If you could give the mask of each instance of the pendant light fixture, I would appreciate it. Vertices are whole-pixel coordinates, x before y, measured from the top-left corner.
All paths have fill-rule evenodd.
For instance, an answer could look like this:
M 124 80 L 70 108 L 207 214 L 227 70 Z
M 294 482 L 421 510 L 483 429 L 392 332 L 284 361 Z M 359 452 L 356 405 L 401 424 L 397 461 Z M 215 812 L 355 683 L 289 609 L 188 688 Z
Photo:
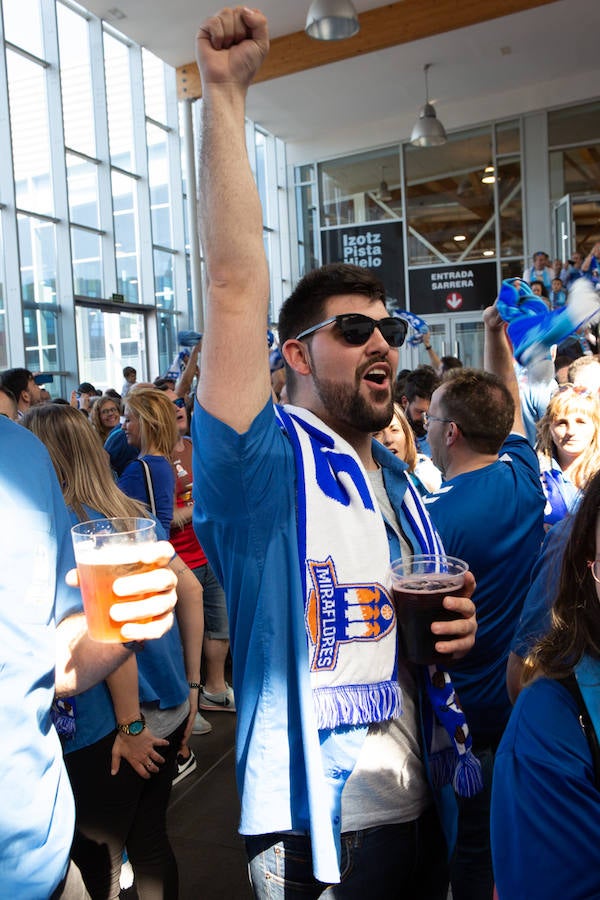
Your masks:
M 428 82 L 428 78 L 427 74 L 431 64 L 424 65 L 426 102 L 419 112 L 418 117 L 411 134 L 411 144 L 418 147 L 429 147 L 443 145 L 447 140 L 446 132 L 442 124 L 437 118 L 435 110 L 433 106 L 429 101 Z
M 357 12 L 351 0 L 313 0 L 308 13 L 305 28 L 305 32 L 309 37 L 321 40 L 339 40 L 349 38 L 356 34 L 360 27 Z
M 480 181 L 485 184 L 494 184 L 496 180 L 495 170 L 494 166 L 490 164 L 484 168 L 484 173 Z

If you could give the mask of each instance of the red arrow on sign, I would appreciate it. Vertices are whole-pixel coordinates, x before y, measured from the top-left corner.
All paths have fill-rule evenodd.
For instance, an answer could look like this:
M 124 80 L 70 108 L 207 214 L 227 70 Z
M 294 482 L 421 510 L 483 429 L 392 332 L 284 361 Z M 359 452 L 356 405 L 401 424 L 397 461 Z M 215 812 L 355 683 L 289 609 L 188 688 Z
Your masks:
M 461 294 L 457 292 L 450 292 L 446 297 L 446 304 L 449 309 L 453 310 L 457 310 L 461 308 L 463 303 L 463 298 Z

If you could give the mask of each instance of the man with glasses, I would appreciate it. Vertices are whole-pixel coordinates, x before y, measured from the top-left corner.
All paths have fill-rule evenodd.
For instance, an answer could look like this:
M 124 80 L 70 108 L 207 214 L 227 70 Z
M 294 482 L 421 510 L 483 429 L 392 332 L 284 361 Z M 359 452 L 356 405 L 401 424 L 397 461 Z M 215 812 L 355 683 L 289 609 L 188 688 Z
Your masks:
M 228 599 L 235 696 L 238 708 L 237 775 L 242 804 L 240 830 L 245 835 L 255 896 L 319 896 L 333 883 L 326 896 L 385 895 L 396 882 L 412 897 L 445 900 L 447 893 L 447 847 L 426 775 L 418 721 L 418 690 L 402 659 L 397 659 L 395 617 L 385 586 L 390 559 L 439 541 L 418 498 L 410 491 L 403 464 L 371 438 L 393 417 L 392 387 L 406 325 L 386 312 L 384 286 L 364 268 L 329 265 L 305 276 L 280 311 L 279 336 L 291 406 L 275 409 L 272 403 L 265 325 L 268 315 L 269 277 L 263 242 L 262 211 L 245 148 L 245 94 L 269 47 L 266 20 L 259 11 L 237 7 L 207 20 L 197 34 L 197 57 L 203 85 L 200 191 L 203 198 L 200 226 L 209 287 L 201 373 L 192 427 L 194 446 L 194 527 Z M 432 626 L 450 660 L 472 648 L 475 628 L 471 601 L 467 596 L 443 600 L 458 618 Z M 448 785 L 437 793 L 449 827 L 454 811 Z M 470 595 L 474 583 L 469 577 L 464 594 Z M 402 685 L 402 715 L 397 703 Z
M 433 393 L 426 421 L 432 458 L 445 477 L 441 488 L 424 501 L 448 553 L 467 561 L 478 583 L 473 597 L 477 610 L 479 629 L 475 649 L 453 669 L 453 679 L 472 731 L 474 749 L 481 760 L 487 789 L 475 797 L 459 800 L 459 824 L 457 852 L 452 872 L 453 900 L 491 900 L 493 885 L 488 823 L 493 756 L 511 711 L 505 680 L 507 657 L 529 583 L 529 577 L 543 539 L 544 496 L 540 485 L 538 460 L 525 435 L 512 354 L 501 318 L 493 306 L 484 312 L 485 333 L 484 354 L 486 371 L 460 368 L 448 374 L 440 387 Z

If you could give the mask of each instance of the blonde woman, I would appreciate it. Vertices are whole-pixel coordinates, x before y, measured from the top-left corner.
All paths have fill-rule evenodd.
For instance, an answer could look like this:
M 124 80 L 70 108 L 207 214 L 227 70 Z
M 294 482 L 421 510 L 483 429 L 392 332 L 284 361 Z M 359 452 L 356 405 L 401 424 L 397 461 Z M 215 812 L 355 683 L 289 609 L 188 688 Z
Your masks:
M 202 590 L 196 578 L 177 555 L 170 564 L 178 578 L 177 626 L 158 641 L 149 642 L 104 682 L 77 696 L 69 705 L 73 711 L 71 733 L 62 745 L 76 803 L 76 833 L 71 854 L 81 871 L 92 900 L 118 900 L 122 851 L 126 845 L 140 899 L 177 897 L 177 865 L 167 836 L 166 813 L 179 745 L 189 736 L 197 706 L 203 629 Z M 104 452 L 82 414 L 68 405 L 43 404 L 32 408 L 22 422 L 45 444 L 54 465 L 73 524 L 95 518 L 149 515 L 144 505 L 126 496 L 115 484 Z M 141 731 L 118 730 L 117 724 L 127 726 L 142 722 Z
M 561 519 L 577 505 L 583 490 L 590 479 L 600 467 L 600 405 L 597 393 L 566 383 L 551 398 L 545 414 L 537 425 L 538 434 L 537 449 L 543 489 L 546 496 L 545 525 L 547 529 Z
M 140 452 L 139 457 L 128 464 L 118 481 L 119 487 L 128 495 L 155 509 L 157 518 L 168 533 L 172 524 L 175 489 L 175 474 L 171 459 L 172 452 L 179 438 L 174 405 L 164 392 L 152 387 L 132 387 L 126 398 L 123 429 L 126 435 L 128 444 L 137 448 Z M 147 482 L 146 473 L 142 461 L 147 463 L 151 485 Z M 154 496 L 154 504 L 150 495 L 150 487 Z

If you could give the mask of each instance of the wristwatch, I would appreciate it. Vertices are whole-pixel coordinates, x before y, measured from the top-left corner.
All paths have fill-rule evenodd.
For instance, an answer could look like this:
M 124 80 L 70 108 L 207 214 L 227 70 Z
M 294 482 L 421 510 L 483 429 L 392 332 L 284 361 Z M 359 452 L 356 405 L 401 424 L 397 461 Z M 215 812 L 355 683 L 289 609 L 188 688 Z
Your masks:
M 136 736 L 142 733 L 145 727 L 145 719 L 142 713 L 140 714 L 140 718 L 126 724 L 117 724 L 118 731 L 124 734 Z

